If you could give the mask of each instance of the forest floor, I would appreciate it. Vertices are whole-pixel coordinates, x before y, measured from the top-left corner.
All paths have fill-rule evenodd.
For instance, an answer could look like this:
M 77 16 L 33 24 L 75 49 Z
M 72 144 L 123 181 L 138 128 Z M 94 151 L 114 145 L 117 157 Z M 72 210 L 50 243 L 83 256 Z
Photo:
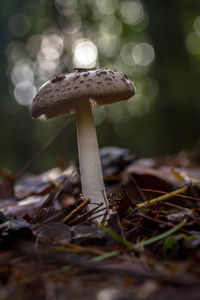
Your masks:
M 104 148 L 100 152 L 109 204 L 113 212 L 101 226 L 97 226 L 94 219 L 97 214 L 106 216 L 106 212 L 98 205 L 95 211 L 88 212 L 87 208 L 88 200 L 80 196 L 81 189 L 79 173 L 76 165 L 70 165 L 64 169 L 56 168 L 36 176 L 26 172 L 17 177 L 7 171 L 1 170 L 0 193 L 0 300 L 54 299 L 65 300 L 86 299 L 108 300 L 137 299 L 135 300 L 200 299 L 200 163 L 198 155 L 184 152 L 168 157 L 139 159 L 125 149 L 115 148 Z

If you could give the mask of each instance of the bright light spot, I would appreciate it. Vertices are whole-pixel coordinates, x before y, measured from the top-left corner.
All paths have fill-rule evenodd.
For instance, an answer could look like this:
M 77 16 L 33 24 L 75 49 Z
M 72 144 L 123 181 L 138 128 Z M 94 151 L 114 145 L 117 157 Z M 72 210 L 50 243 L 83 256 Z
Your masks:
M 16 36 L 24 36 L 29 30 L 31 25 L 29 17 L 27 15 L 20 13 L 19 13 L 10 17 L 9 21 L 8 22 L 8 26 L 11 33 Z
M 35 66 L 35 73 L 40 77 L 40 81 L 43 77 L 47 78 L 55 72 L 59 66 L 60 60 L 60 56 L 62 55 L 63 51 L 63 40 L 61 36 L 60 37 L 58 32 L 58 34 L 53 33 L 49 33 L 42 36 L 41 47 L 37 55 L 37 60 Z
M 106 16 L 102 21 L 100 25 L 100 30 L 102 34 L 110 34 L 118 36 L 121 34 L 122 30 L 122 25 L 121 23 L 116 17 L 112 16 Z
M 41 53 L 46 57 L 44 58 L 51 60 L 55 60 L 59 58 L 60 56 L 59 52 L 54 48 L 52 47 L 45 47 L 41 49 Z
M 132 52 L 136 44 L 134 43 L 128 43 L 123 45 L 120 52 L 120 56 L 123 62 L 124 63 L 128 66 L 132 65 L 131 66 L 135 65 L 135 61 L 134 61 L 132 56 Z
M 99 11 L 104 14 L 113 14 L 118 7 L 119 3 L 118 4 L 118 0 L 96 0 L 96 5 Z
M 81 39 L 75 42 L 73 46 L 73 51 L 74 55 L 73 58 L 73 62 L 76 67 L 91 67 L 95 66 L 97 58 L 98 52 L 97 53 L 97 48 L 95 44 L 89 40 L 83 39 L 85 40 Z
M 197 35 L 198 34 L 200 37 L 200 16 L 198 16 L 195 20 L 193 25 L 194 27 L 194 29 Z
M 142 5 L 140 1 L 122 1 L 120 5 L 120 12 L 122 16 L 124 22 L 128 24 L 134 24 L 134 25 L 139 23 L 143 20 L 144 14 L 143 6 Z
M 47 59 L 45 58 L 41 59 L 43 58 L 38 58 L 38 67 L 43 70 L 50 71 L 51 71 L 55 70 L 59 63 L 58 61 Z
M 36 94 L 36 89 L 35 87 L 30 81 L 26 80 L 17 84 L 14 90 L 14 94 L 16 99 L 19 104 L 24 105 L 29 105 L 33 102 L 32 101 Z
M 146 43 L 139 43 L 141 44 L 136 44 L 134 48 L 133 47 L 132 56 L 135 63 L 141 66 L 146 66 L 153 62 L 154 58 L 155 58 L 155 54 L 154 49 L 150 44 Z
M 54 48 L 59 54 L 60 55 L 62 54 L 63 50 L 63 39 L 57 34 L 48 34 L 43 37 L 41 46 L 42 50 L 46 53 L 45 56 L 47 53 L 49 49 L 50 51 L 50 48 Z M 43 50 L 46 48 L 48 48 L 48 50 Z
M 189 52 L 194 55 L 200 55 L 200 38 L 196 33 L 192 33 L 188 35 L 186 39 L 186 47 L 188 51 Z
M 23 60 L 19 60 L 14 66 L 11 73 L 11 79 L 14 85 L 15 85 L 25 80 L 29 80 L 32 84 L 34 80 L 34 74 L 32 69 L 30 65 L 30 61 Z

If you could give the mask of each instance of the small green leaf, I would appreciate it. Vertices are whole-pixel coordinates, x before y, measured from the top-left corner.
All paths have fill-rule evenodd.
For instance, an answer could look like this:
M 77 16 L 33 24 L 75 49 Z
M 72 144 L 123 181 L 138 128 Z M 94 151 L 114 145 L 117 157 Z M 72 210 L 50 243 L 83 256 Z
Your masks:
M 173 236 L 168 236 L 165 240 L 163 244 L 163 254 L 166 258 L 168 252 L 169 252 L 173 251 L 176 247 L 177 245 L 177 241 L 176 241 L 174 236 L 172 235 Z
M 196 239 L 198 236 L 199 235 L 190 235 L 192 236 L 181 233 L 180 236 L 186 241 L 188 241 Z

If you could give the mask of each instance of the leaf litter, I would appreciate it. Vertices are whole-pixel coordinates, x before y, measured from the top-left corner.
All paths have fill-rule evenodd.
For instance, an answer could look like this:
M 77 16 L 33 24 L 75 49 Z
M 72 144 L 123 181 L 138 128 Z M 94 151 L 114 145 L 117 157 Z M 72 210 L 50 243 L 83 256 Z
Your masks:
M 98 227 L 94 221 L 97 214 L 105 216 L 106 212 L 99 204 L 92 212 L 87 210 L 88 199 L 84 199 L 81 195 L 81 189 L 79 171 L 77 165 L 71 165 L 64 170 L 55 168 L 37 176 L 25 172 L 15 179 L 14 175 L 4 170 L 0 174 L 1 178 L 0 185 L 0 245 L 1 249 L 0 256 L 0 299 L 81 299 L 140 299 L 200 299 L 199 277 L 200 271 L 200 163 L 188 153 L 182 153 L 169 157 L 150 159 L 139 159 L 126 149 L 107 147 L 101 150 L 101 155 L 105 182 L 109 199 L 109 205 L 113 213 L 104 224 Z

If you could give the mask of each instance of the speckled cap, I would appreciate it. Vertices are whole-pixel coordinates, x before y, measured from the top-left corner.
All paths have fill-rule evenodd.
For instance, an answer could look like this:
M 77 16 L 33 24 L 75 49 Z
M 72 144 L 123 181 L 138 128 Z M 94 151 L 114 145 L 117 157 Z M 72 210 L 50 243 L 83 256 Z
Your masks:
M 104 105 L 128 99 L 135 94 L 135 89 L 132 81 L 129 80 L 126 75 L 116 71 L 101 68 L 99 69 L 74 69 L 75 73 L 61 74 L 57 75 L 54 79 L 48 81 L 42 85 L 32 103 L 31 109 L 32 117 L 36 118 L 44 114 L 49 119 L 60 115 L 74 113 L 77 101 L 85 101 L 90 100 L 92 107 Z

